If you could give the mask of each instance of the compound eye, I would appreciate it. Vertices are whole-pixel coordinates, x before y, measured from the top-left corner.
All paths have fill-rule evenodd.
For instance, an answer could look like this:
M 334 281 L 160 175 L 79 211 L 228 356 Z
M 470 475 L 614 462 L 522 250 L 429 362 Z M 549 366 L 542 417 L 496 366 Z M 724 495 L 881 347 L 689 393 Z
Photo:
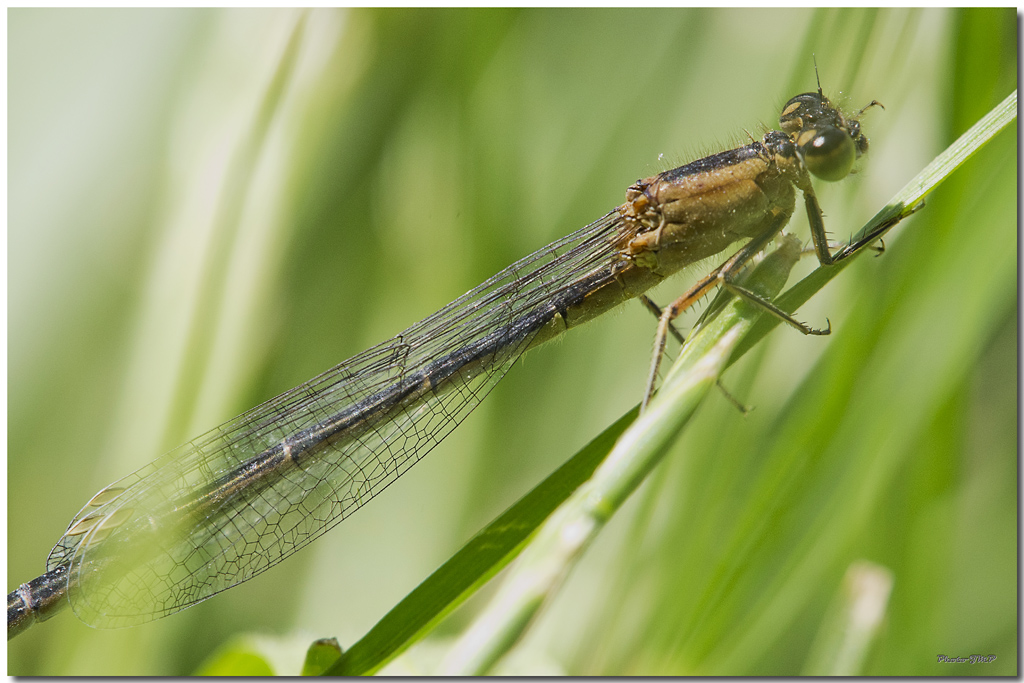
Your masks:
M 850 173 L 857 158 L 857 147 L 850 135 L 835 127 L 826 127 L 813 132 L 806 142 L 800 140 L 800 148 L 803 154 L 805 164 L 809 172 L 820 179 L 831 182 L 842 180 Z

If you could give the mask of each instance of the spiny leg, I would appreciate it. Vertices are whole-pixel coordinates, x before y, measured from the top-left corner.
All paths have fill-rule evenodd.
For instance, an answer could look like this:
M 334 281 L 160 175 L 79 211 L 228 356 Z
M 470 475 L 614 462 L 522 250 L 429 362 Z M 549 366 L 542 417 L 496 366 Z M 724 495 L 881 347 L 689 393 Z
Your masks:
M 715 384 L 724 396 L 744 417 L 755 408 L 752 406 L 748 406 L 742 403 L 730 393 L 722 383 L 721 379 L 718 379 Z
M 814 329 L 798 321 L 766 299 L 757 294 L 734 283 L 733 279 L 750 259 L 768 245 L 781 229 L 786 220 L 780 220 L 779 224 L 759 235 L 742 247 L 724 263 L 694 285 L 673 303 L 662 310 L 658 326 L 647 385 L 641 411 L 645 410 L 653 394 L 671 322 L 694 303 L 717 286 L 721 285 L 731 292 L 764 309 L 805 334 L 825 335 L 831 332 L 830 326 L 825 330 Z
M 876 252 L 875 257 L 881 256 L 885 252 L 886 248 L 883 240 L 879 239 L 879 244 L 873 244 L 863 247 Z M 836 256 L 850 245 L 849 243 L 839 242 L 830 239 L 828 246 L 830 250 L 836 250 Z M 817 250 L 813 245 L 802 248 L 800 253 L 801 257 L 811 254 L 816 254 Z
M 639 296 L 642 303 L 656 318 L 660 319 L 663 309 L 652 300 L 646 294 Z M 685 343 L 685 337 L 674 325 L 670 324 L 669 327 L 669 331 L 676 339 L 681 344 Z
M 766 299 L 734 283 L 732 279 L 752 257 L 766 246 L 784 226 L 784 222 L 753 239 L 723 264 L 699 281 L 671 305 L 662 310 L 656 335 L 650 370 L 641 411 L 645 410 L 652 396 L 670 328 L 679 337 L 671 323 L 679 315 L 716 286 L 721 285 L 731 292 L 760 307 L 805 334 L 826 335 L 831 332 L 830 322 L 825 330 L 814 329 L 798 321 Z M 924 203 L 920 202 L 907 211 L 900 213 L 884 222 L 873 231 L 856 242 L 845 246 L 833 256 L 825 231 L 822 213 L 809 179 L 798 184 L 804 195 L 806 209 L 811 229 L 815 252 L 821 265 L 833 265 L 847 259 L 870 245 L 903 219 L 923 207 Z M 647 298 L 644 303 L 650 308 L 654 304 Z
M 881 224 L 869 233 L 857 241 L 844 246 L 833 258 L 833 263 L 840 262 L 847 259 L 866 248 L 873 248 L 872 243 L 876 240 L 880 240 L 885 233 L 904 219 L 915 213 L 924 207 L 925 203 L 922 199 L 907 210 L 901 211 Z M 884 252 L 884 243 L 882 248 Z
M 833 265 L 846 259 L 866 248 L 872 248 L 879 255 L 885 251 L 884 242 L 879 246 L 871 246 L 874 241 L 878 240 L 889 230 L 905 218 L 924 207 L 923 201 L 917 203 L 906 212 L 902 211 L 895 216 L 887 220 L 870 233 L 854 243 L 842 245 L 839 251 L 834 256 L 830 250 L 835 244 L 828 240 L 823 221 L 823 213 L 818 202 L 809 178 L 806 178 L 798 184 L 804 196 L 806 212 L 810 226 L 815 253 L 823 266 Z
M 753 408 L 742 403 L 731 394 L 719 379 L 716 383 L 717 386 L 727 400 L 731 403 L 744 415 L 748 414 Z M 659 306 L 650 298 L 646 295 L 641 295 L 640 299 L 644 306 L 654 314 L 656 318 L 660 319 L 663 309 Z M 685 336 L 678 329 L 675 325 L 670 323 L 669 326 L 669 331 L 677 340 L 681 344 L 685 343 Z
M 833 259 L 829 246 L 829 241 L 824 226 L 823 215 L 809 176 L 804 169 L 802 176 L 796 183 L 797 187 L 801 190 L 804 198 L 805 208 L 811 232 L 814 249 L 820 264 L 826 266 L 833 264 Z

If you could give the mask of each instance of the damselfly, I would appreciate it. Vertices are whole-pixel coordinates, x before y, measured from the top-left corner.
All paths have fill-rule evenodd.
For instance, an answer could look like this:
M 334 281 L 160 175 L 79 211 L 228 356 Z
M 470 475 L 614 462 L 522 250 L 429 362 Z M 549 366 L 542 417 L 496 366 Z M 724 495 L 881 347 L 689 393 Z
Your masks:
M 670 320 L 720 284 L 807 334 L 822 334 L 732 281 L 733 276 L 784 229 L 796 207 L 796 189 L 801 190 L 817 256 L 823 266 L 845 259 L 877 238 L 876 232 L 832 255 L 810 175 L 832 182 L 846 177 L 868 145 L 858 119 L 876 101 L 849 117 L 825 99 L 820 88 L 797 96 L 784 105 L 779 129 L 747 144 L 638 181 L 627 190 L 627 201 L 585 227 L 527 256 L 409 329 L 195 439 L 98 492 L 76 516 L 49 555 L 46 573 L 12 592 L 8 598 L 9 638 L 69 604 L 82 621 L 97 627 L 127 627 L 171 614 L 264 572 L 341 522 L 408 470 L 464 419 L 524 352 L 643 293 L 681 268 L 715 255 L 742 239 L 748 242 L 662 312 L 645 402 L 652 392 Z

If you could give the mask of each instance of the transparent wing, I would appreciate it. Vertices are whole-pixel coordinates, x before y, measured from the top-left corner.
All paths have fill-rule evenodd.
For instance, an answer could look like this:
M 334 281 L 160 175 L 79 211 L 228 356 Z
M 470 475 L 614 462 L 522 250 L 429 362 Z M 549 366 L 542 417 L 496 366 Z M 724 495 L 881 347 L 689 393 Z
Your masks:
M 587 278 L 608 277 L 615 259 L 614 240 L 620 226 L 616 211 L 521 260 L 409 329 L 184 445 L 99 492 L 75 518 L 48 558 L 48 568 L 69 567 L 68 592 L 74 612 L 87 624 L 112 628 L 131 626 L 179 611 L 265 571 L 335 526 L 392 483 L 434 447 L 469 414 L 566 303 L 558 298 Z

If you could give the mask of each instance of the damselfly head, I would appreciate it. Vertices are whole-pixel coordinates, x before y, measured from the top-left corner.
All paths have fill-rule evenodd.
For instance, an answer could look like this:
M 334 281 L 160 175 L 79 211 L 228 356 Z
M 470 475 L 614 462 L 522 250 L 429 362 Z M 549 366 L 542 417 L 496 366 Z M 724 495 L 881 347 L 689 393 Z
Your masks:
M 807 170 L 820 179 L 832 182 L 841 180 L 849 174 L 858 158 L 868 150 L 868 139 L 863 135 L 858 118 L 867 109 L 880 103 L 873 101 L 854 116 L 846 116 L 819 91 L 799 94 L 787 102 L 783 109 L 779 120 L 782 130 L 790 136 Z

